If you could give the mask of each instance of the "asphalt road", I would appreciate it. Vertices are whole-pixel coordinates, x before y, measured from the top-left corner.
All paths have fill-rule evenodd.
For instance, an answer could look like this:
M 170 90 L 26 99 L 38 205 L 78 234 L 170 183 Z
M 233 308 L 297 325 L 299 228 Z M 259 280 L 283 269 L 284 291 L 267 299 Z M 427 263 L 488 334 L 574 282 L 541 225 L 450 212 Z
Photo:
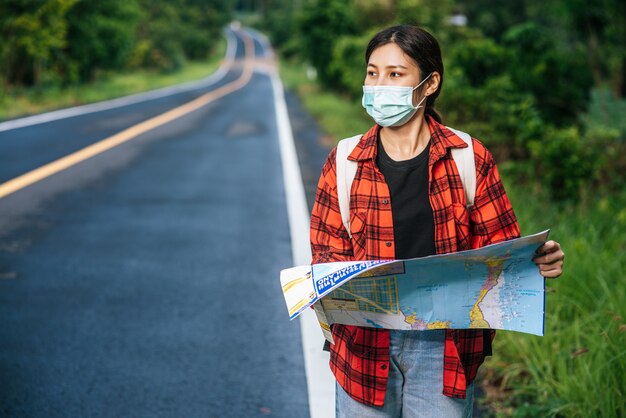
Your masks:
M 0 199 L 0 415 L 14 417 L 252 417 L 256 416 L 307 417 L 309 413 L 299 324 L 288 322 L 278 280 L 278 270 L 292 265 L 289 229 L 271 81 L 265 73 L 255 72 L 247 85 L 191 113 Z M 0 184 L 110 136 L 240 78 L 243 66 L 235 64 L 223 78 L 203 87 L 116 108 L 0 132 Z M 236 34 L 236 58 L 245 54 L 241 34 Z M 263 44 L 255 40 L 255 56 L 264 56 Z

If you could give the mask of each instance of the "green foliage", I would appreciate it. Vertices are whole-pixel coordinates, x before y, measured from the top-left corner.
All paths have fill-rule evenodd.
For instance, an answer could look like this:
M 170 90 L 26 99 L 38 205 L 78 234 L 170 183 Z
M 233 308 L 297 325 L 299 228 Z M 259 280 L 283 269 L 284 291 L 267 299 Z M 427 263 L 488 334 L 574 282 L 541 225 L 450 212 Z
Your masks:
M 542 137 L 544 125 L 536 106 L 534 97 L 528 93 L 517 90 L 507 73 L 496 77 L 487 78 L 478 86 L 472 86 L 463 70 L 454 67 L 446 74 L 446 86 L 438 102 L 438 106 L 448 124 L 452 126 L 459 126 L 484 142 L 496 157 L 497 161 L 504 161 L 510 159 L 525 159 L 529 156 L 528 143 Z
M 309 79 L 306 75 L 306 64 L 291 62 L 282 62 L 280 67 L 281 77 L 287 88 L 297 91 L 307 110 L 317 119 L 324 130 L 330 136 L 326 138 L 331 145 L 334 140 L 356 135 L 364 132 L 371 127 L 372 123 L 369 117 L 358 103 L 352 102 L 348 103 L 346 97 L 338 95 L 336 92 L 326 89 L 317 82 Z
M 137 69 L 132 71 L 111 73 L 92 82 L 83 83 L 67 86 L 50 86 L 44 89 L 37 87 L 25 87 L 12 90 L 10 96 L 0 96 L 0 120 L 72 106 L 104 100 L 199 79 L 204 78 L 216 69 L 224 56 L 227 41 L 222 36 L 217 47 L 208 59 L 200 61 L 190 61 L 179 71 L 171 73 L 163 73 L 148 69 Z
M 626 2 L 615 0 L 593 0 L 589 1 L 577 0 L 564 1 L 564 8 L 571 30 L 579 35 L 588 55 L 590 66 L 596 86 L 610 85 L 616 97 L 626 97 L 626 25 L 624 21 L 626 14 Z
M 377 29 L 400 23 L 417 24 L 433 32 L 441 44 L 445 67 L 444 88 L 437 105 L 444 115 L 446 123 L 468 131 L 482 140 L 518 181 L 526 183 L 529 172 L 538 171 L 544 175 L 541 185 L 554 200 L 584 198 L 584 192 L 591 186 L 608 193 L 620 188 L 626 171 L 624 140 L 624 108 L 620 99 L 626 90 L 624 79 L 626 32 L 622 21 L 626 3 L 609 0 L 594 0 L 595 7 L 590 13 L 586 2 L 558 0 L 553 2 L 528 1 L 514 3 L 495 0 L 350 0 L 312 0 L 298 4 L 284 0 L 274 0 L 271 12 L 265 11 L 270 32 L 289 57 L 299 56 L 317 69 L 321 84 L 352 99 L 357 106 L 361 96 L 365 69 L 363 55 L 368 41 Z M 453 13 L 465 13 L 470 26 L 454 26 L 449 19 Z M 611 86 L 601 101 L 590 96 L 595 81 L 595 89 Z M 287 19 L 282 25 L 276 25 L 280 19 Z
M 354 0 L 354 4 L 353 9 L 358 10 L 354 17 L 356 22 L 357 28 L 369 28 L 390 26 L 395 20 L 397 13 L 394 9 L 394 2 L 387 0 Z
M 274 0 L 271 7 L 266 7 L 263 11 L 263 15 L 257 17 L 261 18 L 254 26 L 258 27 L 268 35 L 273 47 L 280 49 L 282 56 L 288 59 L 299 55 L 302 56 L 302 35 L 298 26 L 299 15 L 294 4 L 291 0 Z M 254 23 L 248 15 L 243 23 L 249 22 Z
M 338 39 L 332 50 L 332 59 L 329 68 L 330 72 L 336 76 L 335 83 L 337 87 L 346 92 L 352 97 L 356 98 L 360 98 L 366 71 L 366 66 L 364 58 L 364 52 L 370 39 L 375 33 L 367 33 L 369 34 L 358 36 L 343 36 Z
M 306 34 L 302 40 L 304 49 L 303 56 L 317 69 L 320 80 L 325 84 L 332 87 L 340 86 L 338 75 L 332 71 L 333 47 L 341 35 L 350 35 L 356 31 L 353 11 L 351 7 L 351 3 L 344 0 L 318 0 L 305 6 L 299 25 L 302 33 Z
M 140 67 L 149 67 L 166 72 L 175 71 L 183 65 L 185 58 L 184 52 L 179 35 L 183 28 L 177 5 L 173 2 L 155 2 L 148 0 L 140 0 L 143 13 L 138 26 L 138 39 L 140 48 L 133 51 L 132 63 Z
M 69 24 L 68 43 L 65 53 L 65 59 L 68 77 L 67 82 L 83 81 L 92 79 L 98 70 L 108 70 L 120 68 L 124 66 L 133 47 L 135 39 L 135 29 L 140 13 L 138 4 L 125 0 L 108 0 L 93 2 L 86 0 L 80 0 L 70 11 L 67 16 Z
M 547 30 L 532 22 L 527 22 L 510 28 L 504 35 L 503 45 L 509 51 L 509 58 L 506 70 L 520 91 L 527 91 L 533 94 L 544 119 L 549 122 L 562 126 L 576 121 L 576 116 L 585 109 L 589 91 L 592 85 L 592 77 L 582 50 L 575 49 L 564 52 L 559 49 L 550 36 Z
M 465 0 L 467 1 L 457 1 L 459 10 L 467 17 L 470 25 L 481 28 L 481 31 L 489 38 L 499 41 L 501 37 L 507 29 L 528 19 L 527 12 L 527 2 L 510 2 L 503 8 L 500 0 Z
M 0 3 L 0 37 L 2 41 L 0 45 L 0 67 L 4 76 L 5 85 L 9 83 L 22 84 L 36 84 L 44 77 L 53 65 L 53 61 L 66 44 L 67 23 L 66 15 L 77 0 L 53 0 L 45 2 L 33 0 L 24 1 L 14 0 L 7 0 Z
M 5 0 L 0 3 L 0 67 L 4 94 L 19 86 L 33 86 L 48 88 L 92 80 L 104 73 L 127 69 L 150 68 L 166 71 L 172 71 L 180 68 L 186 59 L 205 59 L 217 43 L 222 26 L 231 18 L 231 1 L 209 0 L 46 0 Z
M 547 281 L 545 337 L 538 337 L 514 333 L 499 332 L 493 349 L 496 355 L 488 360 L 487 367 L 494 375 L 488 377 L 503 390 L 500 403 L 496 409 L 516 417 L 614 417 L 626 415 L 626 382 L 623 378 L 626 372 L 626 282 L 623 278 L 626 267 L 626 238 L 623 232 L 626 227 L 626 195 L 623 191 L 607 198 L 591 199 L 583 204 L 574 205 L 570 204 L 556 205 L 536 191 L 512 182 L 505 184 L 524 233 L 536 232 L 550 226 L 552 236 L 561 242 L 567 255 L 565 272 L 561 278 Z
M 581 115 L 581 119 L 590 136 L 595 136 L 597 132 L 599 135 L 608 130 L 614 132 L 609 136 L 613 136 L 617 141 L 626 142 L 626 118 L 623 116 L 626 115 L 626 99 L 617 99 L 607 88 L 593 89 L 587 113 Z
M 598 170 L 596 187 L 607 190 L 623 190 L 626 173 L 626 117 L 626 99 L 617 99 L 606 89 L 597 89 L 592 91 L 588 111 L 580 117 L 585 133 L 586 145 L 598 150 L 598 160 L 597 164 Z
M 423 27 L 430 31 L 437 32 L 446 26 L 446 22 L 448 18 L 453 13 L 455 1 L 449 0 L 398 0 L 396 3 L 395 20 L 400 23 L 418 25 Z
M 448 55 L 450 64 L 449 67 L 463 69 L 463 74 L 471 86 L 476 87 L 484 85 L 489 78 L 496 77 L 507 73 L 507 64 L 512 59 L 508 49 L 496 43 L 492 38 L 482 38 L 469 39 L 462 43 L 452 47 L 451 51 Z
M 222 28 L 227 24 L 231 17 L 232 13 L 231 7 L 229 1 L 217 0 L 179 0 L 179 10 L 181 25 L 181 30 L 177 37 L 179 37 L 184 54 L 187 59 L 197 60 L 206 59 L 219 43 L 215 41 L 220 38 Z
M 549 128 L 542 139 L 530 143 L 531 156 L 538 169 L 537 173 L 541 176 L 543 182 L 548 185 L 554 197 L 559 200 L 577 199 L 583 186 L 594 180 L 598 173 L 599 149 L 589 146 L 579 130 L 575 127 L 561 129 Z

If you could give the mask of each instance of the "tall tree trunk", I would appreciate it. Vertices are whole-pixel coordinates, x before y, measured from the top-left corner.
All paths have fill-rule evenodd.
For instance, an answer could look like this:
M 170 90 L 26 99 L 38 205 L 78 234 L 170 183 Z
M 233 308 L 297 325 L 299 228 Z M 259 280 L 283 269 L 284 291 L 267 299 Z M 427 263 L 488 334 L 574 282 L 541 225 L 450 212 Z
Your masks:
M 601 64 L 598 58 L 598 43 L 596 34 L 593 31 L 589 23 L 590 22 L 586 22 L 587 42 L 587 49 L 589 61 L 595 85 L 597 86 L 601 86 L 603 79 Z
M 7 92 L 11 83 L 12 69 L 12 63 L 13 57 L 12 50 L 10 47 L 8 50 L 6 62 L 6 71 L 4 77 L 4 88 Z
M 33 61 L 33 85 L 36 86 L 39 84 L 40 74 L 40 69 L 41 67 L 39 58 L 35 58 Z

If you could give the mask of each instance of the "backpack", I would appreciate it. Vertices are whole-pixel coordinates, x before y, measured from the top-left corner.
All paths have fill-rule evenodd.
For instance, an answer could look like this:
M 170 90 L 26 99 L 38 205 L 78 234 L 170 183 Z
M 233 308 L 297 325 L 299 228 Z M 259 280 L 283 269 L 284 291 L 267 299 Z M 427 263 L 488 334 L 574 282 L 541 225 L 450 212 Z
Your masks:
M 361 139 L 362 135 L 358 135 L 341 140 L 337 145 L 336 160 L 337 191 L 340 210 L 343 224 L 351 239 L 350 224 L 350 214 L 349 210 L 350 198 L 350 191 L 356 172 L 358 166 L 357 162 L 348 160 L 348 157 Z M 450 130 L 463 140 L 469 146 L 465 148 L 453 148 L 451 152 L 462 182 L 466 198 L 466 205 L 469 210 L 473 206 L 476 188 L 476 172 L 472 140 L 469 134 L 447 127 Z

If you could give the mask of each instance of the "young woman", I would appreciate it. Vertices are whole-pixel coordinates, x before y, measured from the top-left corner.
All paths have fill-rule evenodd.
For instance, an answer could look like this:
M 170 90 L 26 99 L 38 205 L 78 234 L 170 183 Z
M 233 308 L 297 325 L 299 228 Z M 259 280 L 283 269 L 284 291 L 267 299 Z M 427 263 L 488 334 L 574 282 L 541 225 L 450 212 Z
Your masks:
M 443 84 L 444 72 L 439 45 L 433 36 L 418 27 L 403 25 L 383 30 L 372 38 L 366 50 L 367 73 L 365 79 L 363 105 L 376 124 L 363 136 L 348 158 L 359 163 L 350 194 L 350 235 L 343 225 L 337 197 L 336 149 L 332 150 L 323 168 L 311 219 L 311 244 L 314 263 L 350 260 L 405 259 L 477 248 L 521 236 L 519 226 L 500 179 L 493 157 L 479 141 L 472 139 L 476 171 L 476 192 L 473 208 L 466 209 L 464 189 L 450 150 L 468 147 L 465 142 L 444 125 L 434 106 Z M 473 397 L 473 382 L 479 367 L 491 352 L 491 343 L 496 331 L 476 329 L 458 330 L 402 331 L 339 325 L 334 325 L 332 330 L 335 344 L 331 345 L 330 366 L 337 380 L 337 417 L 471 417 Z M 535 261 L 544 277 L 557 277 L 561 274 L 564 255 L 558 243 L 549 240 L 541 249 Z

